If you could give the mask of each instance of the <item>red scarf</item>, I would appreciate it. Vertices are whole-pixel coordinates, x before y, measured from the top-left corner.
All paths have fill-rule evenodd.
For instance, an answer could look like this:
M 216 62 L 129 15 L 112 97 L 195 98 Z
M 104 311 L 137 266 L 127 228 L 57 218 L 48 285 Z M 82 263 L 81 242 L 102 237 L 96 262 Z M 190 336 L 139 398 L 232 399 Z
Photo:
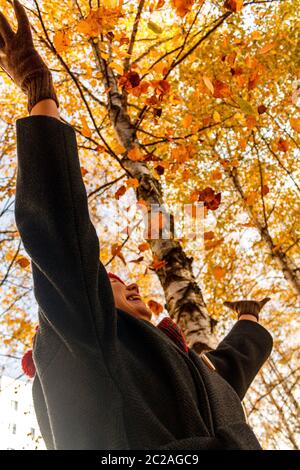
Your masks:
M 169 317 L 164 317 L 161 321 L 156 327 L 160 329 L 175 342 L 179 347 L 181 349 L 185 352 L 188 352 L 189 349 L 186 343 L 185 338 L 181 330 L 177 324 Z

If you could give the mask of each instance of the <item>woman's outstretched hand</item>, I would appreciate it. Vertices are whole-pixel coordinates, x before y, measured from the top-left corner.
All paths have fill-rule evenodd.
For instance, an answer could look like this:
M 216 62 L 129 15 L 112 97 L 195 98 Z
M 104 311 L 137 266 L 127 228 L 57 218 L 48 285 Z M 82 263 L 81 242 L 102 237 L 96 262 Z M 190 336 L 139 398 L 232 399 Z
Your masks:
M 25 10 L 21 3 L 17 0 L 13 0 L 13 5 L 18 23 L 17 33 L 14 32 L 4 14 L 0 10 L 0 66 L 21 89 L 28 97 L 28 113 L 38 101 L 49 98 L 54 100 L 59 108 L 59 103 L 53 85 L 51 72 L 35 48 L 33 42 L 30 24 Z
M 224 305 L 237 313 L 238 313 L 238 318 L 239 320 L 242 315 L 253 315 L 258 321 L 259 319 L 259 313 L 266 303 L 271 299 L 267 297 L 260 301 L 246 300 L 237 301 L 233 302 L 227 302 L 229 301 L 224 302 Z

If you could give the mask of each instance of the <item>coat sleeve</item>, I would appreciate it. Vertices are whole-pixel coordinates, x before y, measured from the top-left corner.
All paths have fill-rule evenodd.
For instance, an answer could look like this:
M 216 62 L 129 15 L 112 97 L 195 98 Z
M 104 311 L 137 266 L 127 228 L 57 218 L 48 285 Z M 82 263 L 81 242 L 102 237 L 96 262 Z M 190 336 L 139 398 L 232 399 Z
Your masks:
M 241 320 L 236 322 L 232 329 L 221 342 L 216 349 L 208 352 L 206 354 L 215 366 L 217 371 L 234 389 L 240 398 L 242 400 L 255 377 L 271 353 L 273 345 L 273 339 L 271 335 L 263 326 L 256 322 L 249 320 Z
M 70 349 L 79 344 L 93 350 L 105 347 L 105 343 L 114 340 L 116 325 L 115 309 L 112 291 L 107 273 L 99 258 L 99 243 L 95 228 L 90 220 L 86 192 L 81 173 L 75 130 L 69 125 L 53 117 L 41 115 L 34 115 L 16 120 L 18 168 L 17 173 L 15 212 L 15 220 L 25 249 L 31 260 L 35 297 L 44 320 L 66 344 Z

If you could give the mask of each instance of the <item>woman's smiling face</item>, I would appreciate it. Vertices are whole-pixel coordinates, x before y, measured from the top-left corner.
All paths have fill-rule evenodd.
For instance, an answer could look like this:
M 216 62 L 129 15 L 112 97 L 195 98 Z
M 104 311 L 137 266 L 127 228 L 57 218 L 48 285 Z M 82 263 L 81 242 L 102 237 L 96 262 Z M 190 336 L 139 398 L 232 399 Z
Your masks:
M 113 292 L 116 307 L 138 318 L 145 319 L 143 320 L 151 321 L 152 312 L 143 301 L 139 293 L 138 285 L 134 283 L 126 285 L 114 278 L 110 278 L 110 280 Z

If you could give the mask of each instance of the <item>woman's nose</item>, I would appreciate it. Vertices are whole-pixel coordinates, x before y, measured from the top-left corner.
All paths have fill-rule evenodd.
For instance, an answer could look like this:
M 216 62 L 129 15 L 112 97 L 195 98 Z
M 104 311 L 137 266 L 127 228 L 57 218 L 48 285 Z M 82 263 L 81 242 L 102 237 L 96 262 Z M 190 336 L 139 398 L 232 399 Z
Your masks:
M 135 283 L 133 283 L 127 286 L 127 290 L 133 290 L 137 292 L 138 294 L 139 292 L 139 288 L 137 284 Z

